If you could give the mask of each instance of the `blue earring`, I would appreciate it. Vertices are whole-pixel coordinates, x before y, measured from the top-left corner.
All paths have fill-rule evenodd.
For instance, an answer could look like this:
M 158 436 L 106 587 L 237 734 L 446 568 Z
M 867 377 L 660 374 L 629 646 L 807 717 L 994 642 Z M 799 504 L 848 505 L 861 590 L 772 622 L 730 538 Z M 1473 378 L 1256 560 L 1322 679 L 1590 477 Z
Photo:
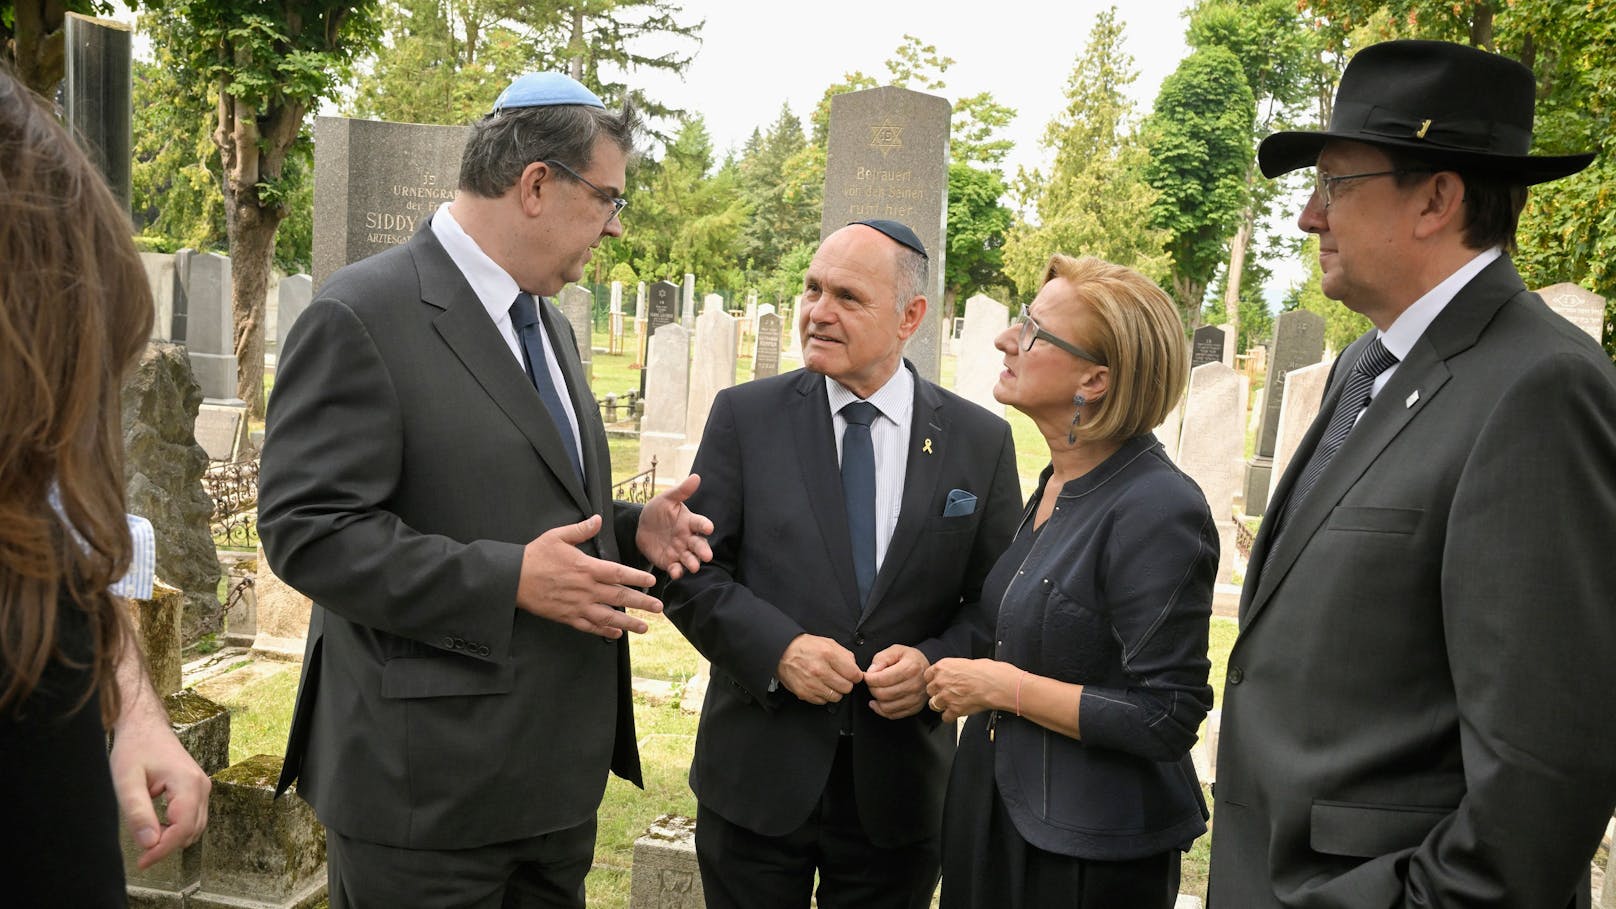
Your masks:
M 1075 408 L 1068 435 L 1068 445 L 1075 445 L 1076 439 L 1076 430 L 1080 423 L 1081 419 L 1081 407 L 1087 403 L 1085 396 L 1080 393 L 1073 396 L 1073 404 Z

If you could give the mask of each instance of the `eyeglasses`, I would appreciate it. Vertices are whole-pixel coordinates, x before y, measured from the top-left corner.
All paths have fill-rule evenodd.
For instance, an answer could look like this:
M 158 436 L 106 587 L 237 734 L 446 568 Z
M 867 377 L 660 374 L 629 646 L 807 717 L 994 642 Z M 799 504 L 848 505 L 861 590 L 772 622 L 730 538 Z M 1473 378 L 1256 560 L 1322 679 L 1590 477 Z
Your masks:
M 1421 173 L 1434 173 L 1430 168 L 1406 168 L 1332 176 L 1323 170 L 1315 169 L 1316 189 L 1324 209 L 1328 210 L 1333 204 L 1333 191 L 1335 184 L 1345 181 L 1384 176 L 1397 176 Z
M 1041 339 L 1077 357 L 1102 366 L 1107 365 L 1103 358 L 1095 355 L 1042 329 L 1031 315 L 1027 305 L 1022 304 L 1019 317 L 1020 325 L 1019 346 L 1022 351 L 1030 351 L 1034 342 Z
M 611 204 L 612 211 L 605 221 L 609 225 L 612 219 L 618 217 L 628 203 L 626 199 L 614 196 L 597 186 L 579 174 L 574 170 L 559 160 L 547 159 L 543 163 L 557 167 L 564 171 L 574 179 L 586 186 L 603 200 Z

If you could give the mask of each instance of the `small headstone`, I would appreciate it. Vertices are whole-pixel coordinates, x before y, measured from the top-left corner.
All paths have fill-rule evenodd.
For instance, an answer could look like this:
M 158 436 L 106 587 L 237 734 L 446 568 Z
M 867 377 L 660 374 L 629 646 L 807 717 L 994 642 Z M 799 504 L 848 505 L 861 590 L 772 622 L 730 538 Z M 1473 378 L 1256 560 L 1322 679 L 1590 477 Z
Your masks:
M 631 883 L 630 909 L 703 909 L 705 901 L 694 845 L 695 821 L 691 818 L 675 815 L 661 815 L 634 844 Z
M 256 620 L 256 635 L 252 643 L 252 649 L 255 654 L 273 659 L 301 660 L 304 655 L 308 629 L 312 612 L 312 601 L 277 577 L 273 572 L 260 544 L 254 585 Z
M 770 312 L 758 316 L 757 323 L 756 347 L 754 358 L 754 378 L 762 378 L 777 375 L 779 371 L 779 363 L 781 351 L 781 320 L 778 315 Z
M 650 360 L 649 344 L 662 326 L 679 321 L 679 292 L 677 287 L 670 282 L 660 281 L 650 285 L 648 292 L 648 302 L 643 330 L 647 339 L 647 349 L 645 361 L 647 368 L 641 372 L 640 395 L 643 400 L 649 393 L 648 381 Z M 665 469 L 671 466 L 671 461 L 660 461 Z M 682 418 L 677 432 L 683 433 Z M 693 328 L 682 325 L 689 333 Z
M 1549 308 L 1590 335 L 1596 343 L 1602 343 L 1605 320 L 1606 299 L 1573 283 L 1564 282 L 1537 291 Z
M 184 597 L 182 591 L 159 580 L 154 584 L 152 599 L 129 601 L 129 607 L 138 645 L 155 692 L 161 697 L 180 690 L 182 672 L 181 645 L 181 622 L 184 606 Z
M 738 354 L 735 328 L 737 319 L 716 308 L 703 313 L 697 320 L 690 378 L 689 402 L 687 407 L 684 444 L 680 447 L 677 460 L 668 474 L 670 480 L 682 478 L 689 473 L 714 399 L 719 391 L 734 385 Z
M 277 800 L 274 790 L 283 759 L 277 756 L 258 755 L 214 774 L 200 889 L 186 905 L 200 909 L 236 909 L 246 906 L 281 909 L 311 905 L 326 887 L 325 833 L 308 804 L 292 790 Z
M 926 316 L 904 350 L 920 375 L 934 382 L 940 381 L 944 315 L 942 284 L 945 265 L 948 175 L 948 146 L 952 104 L 945 98 L 890 86 L 835 95 L 831 100 L 827 144 L 820 239 L 849 223 L 869 219 L 896 219 L 916 232 L 929 254 Z
M 234 323 L 231 261 L 226 257 L 211 253 L 194 253 L 177 258 L 176 282 L 183 288 L 185 303 L 185 322 L 184 339 L 194 374 L 205 398 L 225 400 L 237 398 L 237 363 L 234 353 Z
M 195 431 L 196 441 L 208 455 L 209 460 L 217 462 L 231 462 L 236 460 L 243 448 L 246 413 L 245 405 L 216 402 L 205 402 L 199 408 Z
M 1229 323 L 1219 323 L 1217 327 L 1224 332 L 1224 348 L 1222 356 L 1222 362 L 1231 368 L 1235 368 L 1235 353 L 1237 341 L 1237 332 L 1235 326 Z
M 151 336 L 152 340 L 170 340 L 172 335 L 176 269 L 175 255 L 171 254 L 142 252 L 140 255 L 154 301 L 155 315 Z
M 1213 362 L 1224 362 L 1225 343 L 1226 333 L 1218 326 L 1204 325 L 1194 330 L 1192 343 L 1191 368 Z
M 424 219 L 432 214 L 442 202 L 452 200 L 458 183 L 458 170 L 470 127 L 385 122 L 322 116 L 315 119 L 313 279 L 317 287 L 336 269 L 407 241 Z
M 684 276 L 682 293 L 680 297 L 681 303 L 681 310 L 680 321 L 687 330 L 694 331 L 695 321 L 698 316 L 695 298 L 695 276 L 687 272 Z
M 1177 465 L 1200 486 L 1209 506 L 1221 540 L 1217 583 L 1230 583 L 1235 551 L 1235 530 L 1232 515 L 1233 502 L 1240 485 L 1240 461 L 1244 440 L 1238 412 L 1239 376 L 1220 362 L 1203 365 L 1192 370 L 1183 416 Z
M 227 709 L 191 689 L 184 689 L 164 697 L 164 707 L 169 716 L 171 725 L 180 742 L 205 773 L 212 774 L 229 766 L 230 714 Z
M 1181 395 L 1160 425 L 1152 431 L 1158 441 L 1162 443 L 1165 453 L 1171 458 L 1176 459 L 1178 454 L 1184 401 Z
M 586 381 L 592 382 L 592 342 L 594 299 L 591 292 L 576 284 L 568 284 L 559 294 L 559 308 L 572 328 L 577 354 L 582 364 Z
M 994 398 L 993 390 L 1003 369 L 1004 355 L 993 346 L 997 338 L 1009 324 L 1008 306 L 978 293 L 965 302 L 964 325 L 957 350 L 955 390 L 963 397 L 998 415 L 1003 415 L 1005 407 Z
M 277 343 L 287 337 L 297 319 L 310 304 L 312 300 L 313 290 L 312 278 L 305 274 L 293 274 L 280 279 L 277 294 L 277 305 L 278 309 L 276 339 Z
M 1266 457 L 1273 457 L 1277 434 L 1279 410 L 1283 400 L 1286 376 L 1292 370 L 1317 363 L 1322 358 L 1325 326 L 1323 316 L 1304 310 L 1296 310 L 1279 314 L 1274 321 L 1274 342 L 1264 385 L 1265 397 L 1262 423 L 1259 430 L 1256 454 Z
M 638 282 L 636 293 L 636 305 L 634 317 L 637 324 L 642 324 L 646 321 L 647 315 L 646 311 L 647 297 L 647 286 L 645 282 Z
M 641 373 L 646 385 L 645 410 L 641 424 L 639 472 L 650 469 L 652 458 L 658 463 L 658 479 L 671 475 L 676 461 L 675 453 L 684 442 L 689 388 L 690 354 L 688 335 L 681 324 L 670 321 L 659 328 L 649 341 L 646 369 Z
M 713 311 L 725 311 L 725 300 L 720 294 L 707 294 L 703 298 L 702 314 Z
M 1287 376 L 1285 397 L 1281 407 L 1275 453 L 1266 497 L 1270 499 L 1278 481 L 1290 463 L 1296 450 L 1318 413 L 1326 387 L 1326 382 L 1334 360 L 1292 370 Z

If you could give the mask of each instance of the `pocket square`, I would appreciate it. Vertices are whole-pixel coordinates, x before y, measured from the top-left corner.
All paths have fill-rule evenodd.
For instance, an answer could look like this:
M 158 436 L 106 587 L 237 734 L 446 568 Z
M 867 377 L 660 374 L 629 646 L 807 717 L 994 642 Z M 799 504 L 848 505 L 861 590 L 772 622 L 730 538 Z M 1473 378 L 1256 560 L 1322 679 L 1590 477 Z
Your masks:
M 965 490 L 957 488 L 949 491 L 943 513 L 944 517 L 966 516 L 974 513 L 978 498 L 973 494 Z

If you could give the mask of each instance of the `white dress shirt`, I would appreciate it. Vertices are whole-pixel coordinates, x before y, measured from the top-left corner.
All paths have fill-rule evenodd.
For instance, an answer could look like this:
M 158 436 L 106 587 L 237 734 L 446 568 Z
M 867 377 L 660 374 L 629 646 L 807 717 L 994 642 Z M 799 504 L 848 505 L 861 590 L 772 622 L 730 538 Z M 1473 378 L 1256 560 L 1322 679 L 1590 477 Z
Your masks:
M 519 366 L 526 372 L 519 337 L 508 312 L 521 290 L 515 280 L 487 255 L 455 220 L 450 212 L 450 202 L 440 204 L 430 223 L 434 234 L 476 294 Z M 539 334 L 543 345 L 545 364 L 532 364 L 535 369 L 546 367 L 564 407 L 577 451 L 583 452 L 577 417 L 553 342 L 541 318 Z M 537 302 L 540 307 L 551 305 L 546 298 L 538 297 Z
M 1407 358 L 1413 347 L 1429 326 L 1454 298 L 1459 291 L 1487 266 L 1502 255 L 1502 248 L 1495 247 L 1481 252 L 1417 300 L 1398 316 L 1390 328 L 1378 335 L 1385 347 L 1400 363 Z M 1371 389 L 1371 400 L 1375 397 L 1398 369 L 1398 364 L 1394 364 L 1376 377 Z
M 871 439 L 874 452 L 876 483 L 876 570 L 880 570 L 901 509 L 913 412 L 914 379 L 907 367 L 900 363 L 893 376 L 866 400 L 877 408 L 880 414 L 871 424 Z M 827 376 L 825 380 L 829 405 L 831 411 L 839 465 L 847 421 L 840 411 L 845 405 L 862 399 L 844 386 Z

